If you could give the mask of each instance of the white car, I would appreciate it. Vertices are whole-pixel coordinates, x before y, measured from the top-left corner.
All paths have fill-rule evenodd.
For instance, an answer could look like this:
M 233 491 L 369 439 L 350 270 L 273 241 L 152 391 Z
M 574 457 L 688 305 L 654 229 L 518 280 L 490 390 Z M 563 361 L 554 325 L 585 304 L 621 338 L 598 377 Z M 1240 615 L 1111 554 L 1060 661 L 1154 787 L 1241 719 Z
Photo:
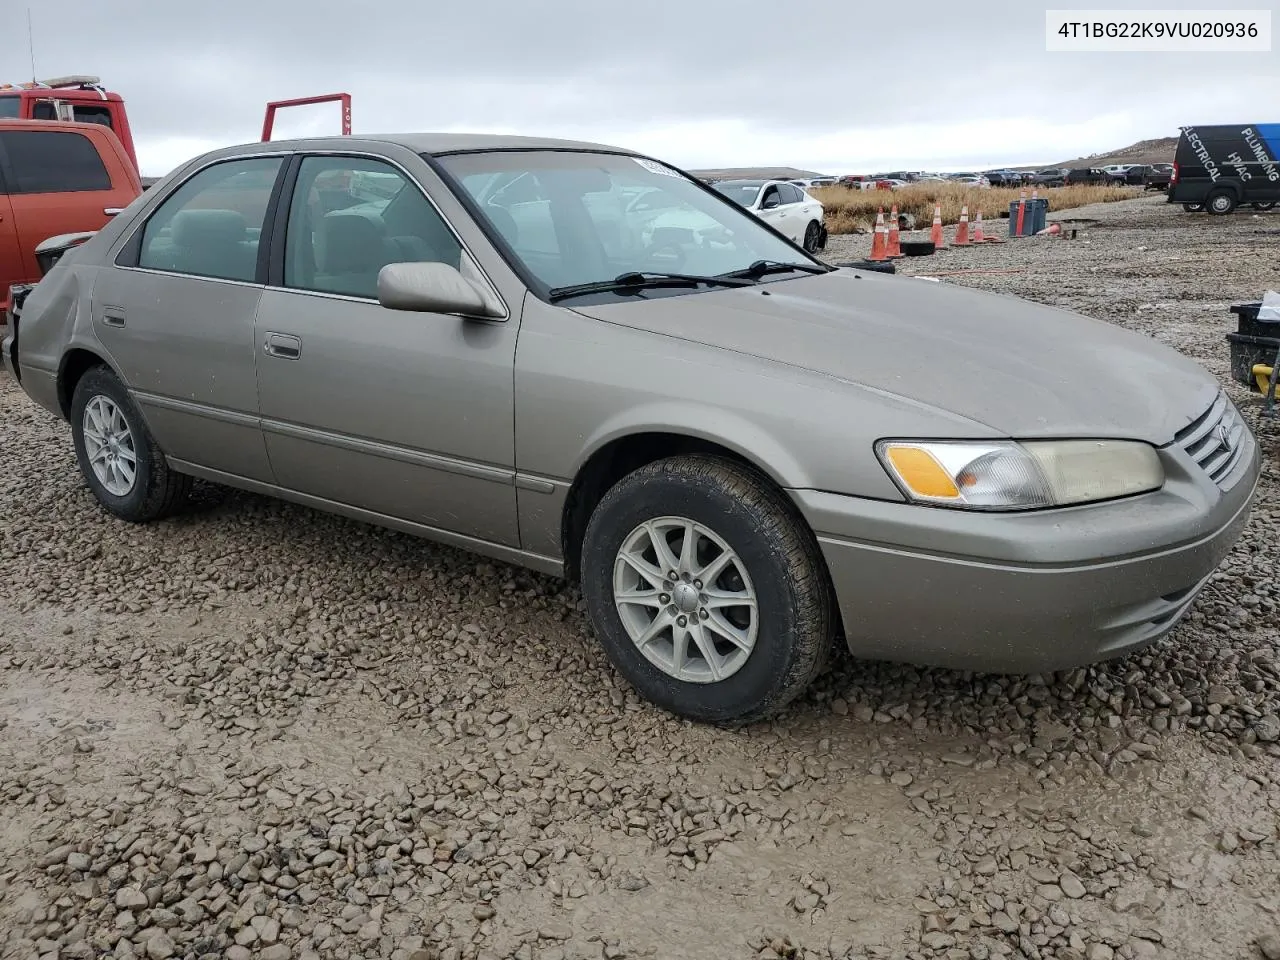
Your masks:
M 816 178 L 799 178 L 788 181 L 807 191 L 814 188 L 819 188 L 833 186 L 838 182 L 835 177 L 818 177 Z
M 826 241 L 823 204 L 794 183 L 778 180 L 740 180 L 722 180 L 712 185 L 713 189 L 747 209 L 785 236 L 804 247 L 806 251 L 813 253 L 823 248 Z

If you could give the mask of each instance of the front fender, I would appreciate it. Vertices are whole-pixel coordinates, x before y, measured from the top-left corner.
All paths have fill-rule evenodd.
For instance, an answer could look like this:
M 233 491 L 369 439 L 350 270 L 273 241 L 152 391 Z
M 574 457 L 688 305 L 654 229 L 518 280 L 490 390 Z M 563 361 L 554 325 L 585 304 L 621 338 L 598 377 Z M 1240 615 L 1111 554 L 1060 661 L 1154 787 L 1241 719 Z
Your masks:
M 812 485 L 812 478 L 789 450 L 781 437 L 737 413 L 723 409 L 695 408 L 671 401 L 655 401 L 622 410 L 601 423 L 587 438 L 570 472 L 570 476 L 576 476 L 590 459 L 611 443 L 629 436 L 657 433 L 685 436 L 722 446 L 754 465 L 780 486 L 786 488 L 804 488 Z

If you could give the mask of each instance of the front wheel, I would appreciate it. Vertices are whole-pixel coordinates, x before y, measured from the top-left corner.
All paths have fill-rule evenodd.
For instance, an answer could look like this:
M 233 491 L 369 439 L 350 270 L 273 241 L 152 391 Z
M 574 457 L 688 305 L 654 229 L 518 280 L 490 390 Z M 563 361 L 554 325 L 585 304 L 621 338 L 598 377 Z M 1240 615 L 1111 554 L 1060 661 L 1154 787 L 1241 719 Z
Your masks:
M 811 221 L 808 225 L 805 232 L 803 242 L 803 247 L 805 251 L 811 254 L 818 252 L 822 247 L 822 226 L 816 221 Z
M 1205 207 L 1211 215 L 1228 215 L 1235 210 L 1237 203 L 1235 196 L 1230 190 L 1220 189 L 1210 193 L 1206 199 Z
M 1200 212 L 1204 210 L 1204 205 L 1201 203 L 1183 203 L 1182 208 L 1187 212 Z
M 123 384 L 108 367 L 98 366 L 87 371 L 77 383 L 73 394 L 70 419 L 74 446 L 80 470 L 90 490 L 101 505 L 114 515 L 130 522 L 148 522 L 168 516 L 180 508 L 190 490 L 191 478 L 172 470 L 152 438 L 140 414 Z
M 699 455 L 668 458 L 639 468 L 610 489 L 593 512 L 586 531 L 582 560 L 582 586 L 592 624 L 611 662 L 642 697 L 672 713 L 695 721 L 737 725 L 769 717 L 799 695 L 826 664 L 834 639 L 834 604 L 825 568 L 815 540 L 785 498 L 752 471 L 726 458 Z
M 1272 201 L 1268 202 L 1253 202 L 1251 205 L 1254 209 L 1262 211 L 1273 209 L 1276 205 L 1276 201 Z

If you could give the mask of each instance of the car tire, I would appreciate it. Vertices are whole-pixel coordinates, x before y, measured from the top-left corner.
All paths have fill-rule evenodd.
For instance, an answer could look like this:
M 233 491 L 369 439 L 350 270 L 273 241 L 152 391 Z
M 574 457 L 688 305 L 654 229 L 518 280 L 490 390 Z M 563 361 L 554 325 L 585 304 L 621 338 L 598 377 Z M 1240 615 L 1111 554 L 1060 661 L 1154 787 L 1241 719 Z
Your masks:
M 1273 209 L 1276 205 L 1277 201 L 1272 201 L 1268 202 L 1254 202 L 1250 205 L 1256 210 L 1264 211 Z
M 803 240 L 803 247 L 805 251 L 811 254 L 816 253 L 822 248 L 822 229 L 821 224 L 815 220 L 809 222 L 806 228 Z
M 1234 193 L 1225 189 L 1218 189 L 1209 193 L 1204 204 L 1205 210 L 1212 215 L 1221 216 L 1231 214 L 1236 209 L 1237 203 Z
M 1187 212 L 1202 212 L 1204 209 L 1204 203 L 1183 203 L 1182 208 Z
M 801 693 L 827 664 L 834 642 L 836 616 L 832 589 L 815 539 L 790 502 L 751 470 L 722 456 L 693 455 L 668 458 L 639 468 L 615 484 L 595 507 L 585 533 L 580 578 L 592 624 L 612 664 L 644 699 L 685 719 L 735 727 L 774 715 Z M 667 545 L 666 565 L 677 569 L 658 570 L 658 541 Z M 698 572 L 718 565 L 712 584 L 700 583 Z M 692 529 L 692 557 L 682 551 Z M 685 654 L 677 655 L 677 637 L 684 636 Z M 709 587 L 721 593 L 719 605 L 707 593 Z M 738 595 L 751 602 L 727 604 Z
M 143 523 L 161 519 L 175 512 L 185 503 L 193 478 L 172 470 L 151 436 L 141 415 L 119 378 L 106 366 L 90 368 L 79 380 L 73 393 L 70 415 L 73 442 L 80 471 L 93 495 L 104 508 L 117 517 L 130 522 Z

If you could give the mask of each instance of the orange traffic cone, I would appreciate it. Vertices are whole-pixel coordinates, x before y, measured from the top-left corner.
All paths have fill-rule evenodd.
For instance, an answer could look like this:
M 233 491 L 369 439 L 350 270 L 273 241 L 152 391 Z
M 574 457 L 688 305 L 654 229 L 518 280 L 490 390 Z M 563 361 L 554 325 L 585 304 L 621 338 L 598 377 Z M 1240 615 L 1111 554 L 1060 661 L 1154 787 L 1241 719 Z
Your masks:
M 942 249 L 944 246 L 944 238 L 941 214 L 940 204 L 935 204 L 935 209 L 931 233 L 931 239 L 936 249 Z
M 1026 202 L 1026 192 L 1024 188 L 1020 193 L 1017 209 L 1014 236 L 1020 237 L 1024 236 L 1024 221 Z
M 976 212 L 976 217 L 974 225 L 974 231 L 972 239 L 972 243 L 982 243 L 987 242 L 983 231 L 982 212 L 980 208 Z
M 888 259 L 887 252 L 887 236 L 883 208 L 881 207 L 877 215 L 874 232 L 870 261 L 882 261 Z
M 960 219 L 952 245 L 969 245 L 971 241 L 969 237 L 969 225 L 967 205 L 962 205 L 962 209 Z
M 903 256 L 900 245 L 898 209 L 896 203 L 892 205 L 888 229 L 886 258 L 899 258 Z

